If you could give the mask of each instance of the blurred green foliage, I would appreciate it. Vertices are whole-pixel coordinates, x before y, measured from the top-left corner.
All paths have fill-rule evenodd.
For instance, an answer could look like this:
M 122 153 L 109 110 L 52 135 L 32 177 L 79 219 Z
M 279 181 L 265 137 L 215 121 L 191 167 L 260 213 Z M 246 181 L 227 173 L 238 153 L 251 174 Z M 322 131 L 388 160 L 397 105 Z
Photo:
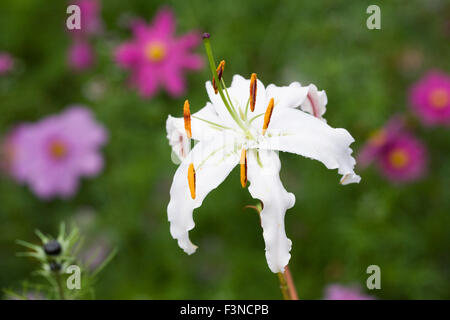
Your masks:
M 238 73 L 247 77 L 254 71 L 265 84 L 285 85 L 296 80 L 304 84 L 311 82 L 327 92 L 329 102 L 326 117 L 331 126 L 347 128 L 357 140 L 352 147 L 357 153 L 371 131 L 383 125 L 393 113 L 408 111 L 407 92 L 409 85 L 430 68 L 450 70 L 449 36 L 445 30 L 450 14 L 450 7 L 447 1 L 381 1 L 382 30 L 368 30 L 366 9 L 373 1 L 348 2 L 343 0 L 299 1 L 239 0 L 215 1 L 189 0 L 180 1 L 104 0 L 102 14 L 107 32 L 94 43 L 98 60 L 95 69 L 77 75 L 67 68 L 66 55 L 69 39 L 65 29 L 66 1 L 2 0 L 0 6 L 0 49 L 11 52 L 19 61 L 18 72 L 0 80 L 0 135 L 21 121 L 35 121 L 74 103 L 87 104 L 110 132 L 110 140 L 104 151 L 107 166 L 98 178 L 83 181 L 77 195 L 69 201 L 41 201 L 28 190 L 3 176 L 0 183 L 0 287 L 14 288 L 29 275 L 34 263 L 16 257 L 16 238 L 34 242 L 33 229 L 55 234 L 60 221 L 73 221 L 81 225 L 81 233 L 95 241 L 99 236 L 108 239 L 109 245 L 118 249 L 118 254 L 102 275 L 96 288 L 98 298 L 201 299 L 221 298 L 260 299 L 277 299 L 281 297 L 276 276 L 269 271 L 265 260 L 262 233 L 256 212 L 242 208 L 256 202 L 240 187 L 238 168 L 195 212 L 196 227 L 191 236 L 200 249 L 192 256 L 185 255 L 170 236 L 166 213 L 171 181 L 176 168 L 170 159 L 170 149 L 166 140 L 165 122 L 168 115 L 181 116 L 184 97 L 175 100 L 162 92 L 150 100 L 142 99 L 125 85 L 127 76 L 112 62 L 112 49 L 131 34 L 122 22 L 135 15 L 150 20 L 161 5 L 169 5 L 176 13 L 178 34 L 194 29 L 211 32 L 215 58 L 227 60 L 225 79 L 229 83 L 232 74 Z M 450 235 L 450 172 L 449 131 L 443 128 L 424 129 L 418 124 L 415 130 L 430 150 L 429 175 L 419 183 L 397 186 L 387 182 L 373 169 L 360 172 L 363 180 L 359 185 L 340 186 L 337 172 L 326 170 L 322 164 L 288 154 L 280 154 L 283 165 L 281 175 L 287 190 L 296 194 L 296 205 L 286 215 L 287 234 L 293 241 L 291 269 L 301 298 L 320 299 L 327 283 L 357 284 L 365 288 L 367 265 L 378 264 L 382 273 L 382 289 L 368 292 L 381 299 L 450 298 Z M 188 95 L 193 112 L 204 106 L 207 100 L 204 83 L 211 75 L 206 67 L 202 72 L 188 75 Z M 85 94 L 94 83 L 100 83 L 106 91 L 94 100 Z

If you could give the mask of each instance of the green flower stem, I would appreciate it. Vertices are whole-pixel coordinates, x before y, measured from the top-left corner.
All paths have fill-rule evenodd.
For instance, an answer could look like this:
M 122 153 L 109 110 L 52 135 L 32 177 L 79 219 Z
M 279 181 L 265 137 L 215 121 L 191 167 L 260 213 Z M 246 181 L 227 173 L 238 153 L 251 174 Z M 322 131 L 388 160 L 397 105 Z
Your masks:
M 218 88 L 218 91 L 225 105 L 225 106 L 232 117 L 236 122 L 244 131 L 245 132 L 247 132 L 247 129 L 243 123 L 240 119 L 236 112 L 229 104 L 226 99 L 225 94 L 224 96 L 222 85 L 218 78 L 217 72 L 216 71 L 216 67 L 213 56 L 210 42 L 209 38 L 205 38 L 203 39 L 206 51 L 213 77 Z
M 277 274 L 279 279 L 280 285 L 280 287 L 284 300 L 292 300 L 290 296 L 286 279 L 284 273 L 280 273 L 282 272 L 278 273 Z

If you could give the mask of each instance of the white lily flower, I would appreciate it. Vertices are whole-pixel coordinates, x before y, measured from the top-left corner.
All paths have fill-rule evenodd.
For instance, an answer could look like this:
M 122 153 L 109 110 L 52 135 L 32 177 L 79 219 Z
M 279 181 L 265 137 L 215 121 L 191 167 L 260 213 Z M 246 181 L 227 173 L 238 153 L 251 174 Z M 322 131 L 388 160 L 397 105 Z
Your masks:
M 268 266 L 273 273 L 283 272 L 290 259 L 291 241 L 285 236 L 284 217 L 287 209 L 293 207 L 296 196 L 286 191 L 279 177 L 279 172 L 281 167 L 278 151 L 289 152 L 320 161 L 329 169 L 338 169 L 338 173 L 342 175 L 341 184 L 356 183 L 360 182 L 360 177 L 354 173 L 355 160 L 351 155 L 352 151 L 349 147 L 354 140 L 345 129 L 331 127 L 322 119 L 327 99 L 324 91 L 318 92 L 314 84 L 304 88 L 298 83 L 293 83 L 289 86 L 279 87 L 272 84 L 265 88 L 263 84 L 252 75 L 252 81 L 235 74 L 230 88 L 224 90 L 227 96 L 216 94 L 211 82 L 205 83 L 210 100 L 199 112 L 190 115 L 189 105 L 185 106 L 185 118 L 176 118 L 169 116 L 167 122 L 168 138 L 174 152 L 183 160 L 175 174 L 170 191 L 170 201 L 168 207 L 168 218 L 170 222 L 170 231 L 173 238 L 178 240 L 179 246 L 188 254 L 194 253 L 197 247 L 190 241 L 189 233 L 194 227 L 193 210 L 201 206 L 203 200 L 208 193 L 220 185 L 236 165 L 240 164 L 241 174 L 241 183 L 244 188 L 248 180 L 250 182 L 249 191 L 253 198 L 258 199 L 263 202 L 263 209 L 260 214 Z M 193 149 L 186 154 L 182 152 L 188 150 L 185 144 L 189 136 L 197 142 Z

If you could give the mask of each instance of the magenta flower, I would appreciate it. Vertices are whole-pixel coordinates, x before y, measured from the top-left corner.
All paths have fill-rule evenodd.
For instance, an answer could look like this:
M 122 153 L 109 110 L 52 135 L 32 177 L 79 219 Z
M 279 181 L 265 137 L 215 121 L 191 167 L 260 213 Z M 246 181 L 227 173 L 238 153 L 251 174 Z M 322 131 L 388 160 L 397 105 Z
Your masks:
M 442 72 L 436 71 L 432 71 L 411 87 L 410 94 L 410 103 L 413 109 L 423 122 L 428 125 L 450 125 L 450 77 Z
M 10 175 L 20 183 L 28 184 L 36 195 L 41 198 L 46 199 L 57 196 L 65 198 L 72 197 L 78 188 L 79 178 L 83 176 L 95 176 L 100 172 L 103 166 L 103 159 L 99 149 L 107 141 L 107 134 L 104 128 L 95 121 L 91 112 L 86 108 L 73 106 L 69 108 L 60 115 L 49 116 L 34 124 L 25 124 L 12 131 L 6 139 L 5 147 L 7 159 L 7 165 Z
M 171 96 L 180 96 L 184 92 L 186 87 L 183 72 L 186 70 L 196 70 L 202 68 L 202 60 L 200 56 L 190 52 L 200 41 L 200 35 L 194 32 L 192 32 L 179 38 L 174 38 L 175 24 L 175 19 L 171 10 L 167 8 L 158 11 L 151 25 L 147 26 L 143 21 L 137 21 L 133 23 L 132 29 L 134 37 L 132 41 L 124 43 L 116 49 L 115 58 L 118 64 L 123 68 L 131 70 L 131 84 L 137 88 L 143 97 L 150 97 L 155 94 L 160 87 L 164 87 Z
M 348 287 L 337 284 L 332 284 L 327 287 L 325 291 L 325 300 L 374 300 L 375 298 L 360 292 L 362 291 L 357 287 Z
M 427 154 L 425 146 L 406 129 L 402 118 L 395 117 L 388 122 L 385 127 L 375 132 L 361 151 L 358 157 L 358 163 L 364 167 L 375 161 L 378 167 L 384 176 L 394 182 L 406 182 L 416 180 L 423 176 L 426 170 Z
M 76 38 L 73 43 L 69 50 L 68 62 L 70 67 L 75 70 L 78 71 L 89 69 L 94 63 L 95 58 L 93 50 L 89 42 L 80 38 Z
M 14 65 L 14 61 L 11 55 L 5 52 L 0 52 L 0 76 L 8 73 L 13 69 Z

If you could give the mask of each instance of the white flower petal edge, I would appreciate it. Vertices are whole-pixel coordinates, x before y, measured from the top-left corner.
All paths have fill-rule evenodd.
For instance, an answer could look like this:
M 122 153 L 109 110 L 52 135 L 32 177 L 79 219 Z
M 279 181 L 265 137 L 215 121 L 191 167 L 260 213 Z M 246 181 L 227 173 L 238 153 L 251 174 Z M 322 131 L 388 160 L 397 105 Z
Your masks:
M 290 259 L 290 252 L 292 244 L 291 240 L 286 237 L 284 219 L 286 211 L 294 206 L 295 202 L 295 196 L 285 190 L 279 177 L 279 173 L 281 166 L 279 158 L 276 152 L 272 151 L 259 151 L 259 162 L 263 165 L 260 167 L 256 158 L 256 150 L 250 150 L 248 160 L 248 178 L 250 182 L 249 191 L 253 198 L 263 201 L 263 209 L 260 214 L 265 244 L 266 257 L 270 270 L 275 273 L 283 272 Z
M 216 140 L 212 140 L 209 142 L 199 142 L 184 160 L 176 171 L 170 191 L 170 201 L 168 205 L 168 219 L 170 223 L 170 231 L 173 238 L 178 240 L 178 244 L 186 253 L 190 254 L 194 253 L 197 247 L 189 240 L 189 231 L 193 229 L 195 225 L 193 218 L 193 209 L 200 207 L 207 194 L 218 186 L 224 180 L 239 161 L 239 155 L 235 152 L 233 144 L 219 143 L 222 141 Z M 196 198 L 192 199 L 190 194 L 187 176 L 188 168 L 192 162 L 196 169 L 196 179 L 198 182 L 196 188 Z
M 259 146 L 260 149 L 284 151 L 297 154 L 320 161 L 329 169 L 338 169 L 338 173 L 342 175 L 341 183 L 346 184 L 360 181 L 360 177 L 354 173 L 355 159 L 351 156 L 352 150 L 348 147 L 354 140 L 350 134 L 345 129 L 339 128 L 333 128 L 324 122 L 312 116 L 297 109 L 286 108 L 273 113 L 271 124 L 271 128 L 266 139 L 262 140 Z

